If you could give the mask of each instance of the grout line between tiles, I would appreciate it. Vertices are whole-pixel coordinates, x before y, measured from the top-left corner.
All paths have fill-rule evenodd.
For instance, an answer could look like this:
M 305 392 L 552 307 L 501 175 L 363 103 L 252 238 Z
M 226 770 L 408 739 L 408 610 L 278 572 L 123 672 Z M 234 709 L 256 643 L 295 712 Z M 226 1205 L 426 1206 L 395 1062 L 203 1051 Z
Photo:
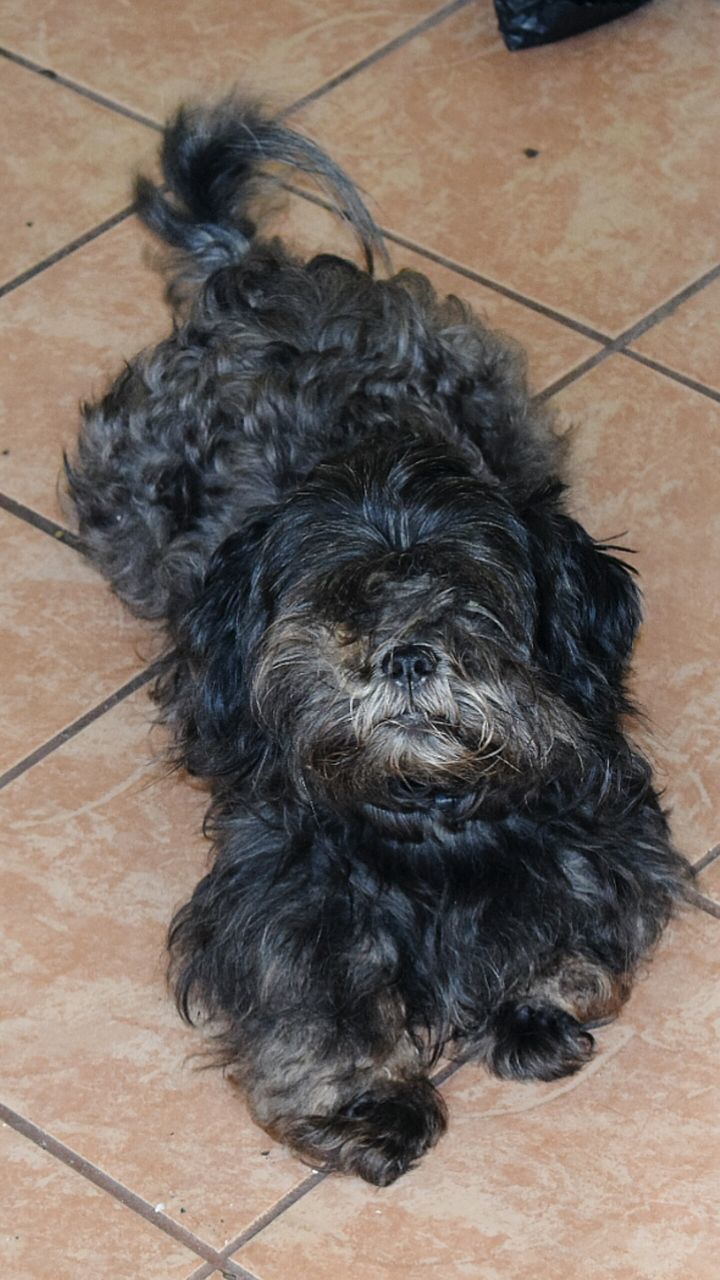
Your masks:
M 208 1280 L 209 1277 L 213 1277 L 218 1274 L 217 1269 L 212 1263 L 207 1263 L 202 1265 L 185 1278 L 185 1280 Z
M 522 294 L 518 291 L 392 231 L 381 229 L 385 238 L 422 256 L 602 345 L 604 349 L 591 356 L 541 392 L 536 399 L 543 401 L 565 388 L 613 353 L 620 353 L 720 403 L 720 393 L 702 383 L 677 372 L 626 347 L 720 276 L 720 263 L 714 266 L 615 338 Z M 472 0 L 452 0 L 448 4 L 290 105 L 281 115 L 293 114 L 374 63 L 469 5 Z M 136 112 L 18 54 L 0 47 L 0 55 L 83 95 L 156 131 L 161 131 L 163 126 L 152 119 Z M 0 287 L 0 298 L 133 214 L 135 205 L 130 205 Z M 335 212 L 339 212 L 335 206 L 312 193 L 286 182 L 286 188 L 302 198 Z
M 452 1 L 426 17 L 404 32 L 400 34 L 329 79 L 317 88 L 304 95 L 281 113 L 283 118 L 303 109 L 359 73 L 401 48 L 418 36 L 424 34 L 451 16 L 468 6 L 473 0 L 450 0 Z
M 224 1260 L 220 1252 L 161 1211 L 157 1212 L 149 1202 L 87 1159 L 24 1116 L 0 1102 L 0 1119 L 22 1136 L 35 1144 L 134 1212 L 205 1260 L 222 1269 Z
M 84 554 L 82 543 L 79 537 L 55 521 L 37 512 L 33 509 L 1 492 L 0 493 L 0 509 L 22 520 L 38 530 L 50 536 L 58 542 Z
M 707 851 L 698 861 L 693 864 L 693 868 L 696 873 L 702 871 L 720 856 L 720 844 L 717 844 Z
M 711 899 L 701 892 L 687 886 L 684 891 L 684 898 L 692 905 L 719 919 L 720 919 L 720 904 Z
M 233 1262 L 231 1255 L 236 1253 L 270 1226 L 331 1176 L 330 1172 L 317 1171 L 312 1174 L 263 1214 L 249 1227 L 228 1244 L 223 1251 L 223 1263 L 220 1270 Z M 472 1059 L 462 1057 L 436 1072 L 431 1078 L 436 1087 L 440 1088 Z M 720 906 L 696 891 L 687 890 L 688 901 L 720 919 Z M 720 855 L 720 844 L 709 851 L 696 865 L 696 869 L 706 865 Z M 203 1267 L 196 1270 L 186 1280 L 207 1280 L 212 1274 L 211 1267 Z
M 330 1176 L 330 1172 L 315 1171 L 301 1182 L 256 1219 L 253 1223 L 223 1248 L 223 1258 L 230 1261 L 231 1255 L 243 1247 L 263 1231 L 277 1219 L 322 1183 Z
M 697 279 L 684 287 L 665 302 L 661 304 L 632 326 L 621 335 L 626 343 L 635 341 L 657 323 L 665 319 L 691 298 L 720 276 L 720 264 L 716 264 Z
M 469 5 L 473 0 L 451 0 L 447 4 L 348 67 L 298 99 L 279 114 L 284 117 L 302 109 L 376 62 L 382 59 Z M 0 56 L 105 108 L 134 121 L 157 132 L 162 132 L 163 124 L 145 114 L 116 101 L 76 80 L 4 46 L 0 46 Z
M 440 1088 L 449 1080 L 459 1072 L 468 1062 L 472 1061 L 473 1055 L 468 1053 L 467 1055 L 459 1055 L 457 1059 L 451 1062 L 446 1066 L 441 1068 L 430 1077 L 430 1081 L 436 1088 Z
M 204 1264 L 192 1272 L 185 1280 L 207 1280 L 221 1275 L 224 1280 L 259 1280 L 255 1275 L 230 1258 L 226 1258 L 216 1267 L 210 1263 Z
M 280 113 L 281 118 L 292 114 L 411 40 L 417 35 L 431 29 L 445 19 L 470 4 L 472 0 L 453 0 L 448 4 L 376 50 L 293 103 Z M 157 132 L 161 132 L 164 126 L 153 119 L 124 106 L 81 84 L 0 45 L 0 56 L 89 99 L 108 109 L 133 120 Z M 134 212 L 134 205 L 131 205 L 28 269 L 0 286 L 0 298 L 116 225 Z
M 619 354 L 645 366 L 714 401 L 720 402 L 720 392 L 690 377 L 672 369 L 667 366 L 631 349 L 620 350 Z
M 459 263 L 448 257 L 385 228 L 379 227 L 383 238 L 415 253 L 451 271 L 455 274 L 479 284 L 582 335 L 603 345 L 613 342 L 609 336 L 520 293 L 516 290 Z M 332 202 L 289 181 L 279 184 L 290 193 L 337 215 L 341 220 L 345 220 L 345 214 Z
M 259 1280 L 255 1273 L 250 1271 L 242 1265 L 230 1258 L 223 1260 L 220 1270 L 223 1280 Z
M 160 664 L 159 660 L 153 663 L 117 689 L 106 698 L 45 742 L 39 747 L 0 775 L 0 791 L 66 743 L 112 708 L 151 681 L 157 673 Z
M 613 339 L 598 339 L 606 342 L 604 349 L 585 360 L 542 391 L 536 399 L 540 402 L 548 399 L 572 383 L 613 354 L 618 354 L 642 364 L 661 374 L 711 399 L 720 401 L 720 394 L 706 385 L 673 370 L 661 363 L 650 359 L 631 349 L 628 345 L 672 314 L 679 306 L 698 293 L 720 275 L 720 265 L 717 265 L 623 331 Z
M 542 403 L 560 392 L 611 356 L 616 355 L 626 358 L 643 365 L 655 372 L 715 402 L 720 402 L 720 393 L 709 387 L 675 371 L 659 362 L 649 359 L 630 349 L 623 347 L 618 339 L 610 343 L 601 351 L 586 359 L 538 393 L 534 400 L 538 403 Z
M 406 248 L 450 270 L 499 294 L 600 344 L 609 344 L 612 340 L 608 335 L 526 295 L 452 259 L 395 232 L 381 228 L 382 233 L 385 238 Z M 328 203 L 327 207 L 333 209 L 332 205 Z M 304 194 L 298 189 L 297 194 Z
M 50 81 L 61 85 L 99 105 L 156 131 L 162 131 L 162 126 L 157 121 L 121 104 L 49 67 L 44 66 L 28 58 L 0 45 L 0 56 Z
M 218 1268 L 220 1274 L 224 1280 L 260 1280 L 254 1273 L 233 1259 L 225 1256 L 223 1251 L 222 1260 Z M 209 1274 L 211 1276 L 215 1275 L 212 1270 L 207 1271 L 203 1267 L 200 1271 L 200 1276 Z M 196 1280 L 195 1273 L 187 1280 Z
M 231 1255 L 243 1247 L 323 1182 L 331 1176 L 331 1172 L 315 1171 L 262 1215 L 223 1249 L 223 1256 L 230 1260 Z M 468 1059 L 462 1057 L 430 1076 L 432 1084 L 439 1088 L 458 1072 Z M 188 1278 L 188 1280 L 204 1280 L 204 1276 L 199 1273 Z
M 535 398 L 539 404 L 555 395 L 613 354 L 620 354 L 648 366 L 655 371 L 719 402 L 720 394 L 712 388 L 625 347 L 675 311 L 674 310 L 715 280 L 720 273 L 719 264 L 614 338 L 490 278 L 447 257 L 396 233 L 380 227 L 383 237 L 465 278 L 470 280 L 600 344 L 602 349 L 592 354 L 541 391 Z M 343 218 L 343 212 L 331 202 L 290 182 L 283 182 L 282 186 L 290 193 L 334 213 Z
M 34 277 L 105 233 L 130 217 L 135 211 L 135 205 L 131 204 L 76 238 L 23 272 L 0 286 L 0 298 L 13 291 Z
M 611 343 L 604 348 L 585 359 L 555 380 L 534 396 L 534 403 L 542 404 L 606 360 L 610 355 L 615 354 L 616 350 Z

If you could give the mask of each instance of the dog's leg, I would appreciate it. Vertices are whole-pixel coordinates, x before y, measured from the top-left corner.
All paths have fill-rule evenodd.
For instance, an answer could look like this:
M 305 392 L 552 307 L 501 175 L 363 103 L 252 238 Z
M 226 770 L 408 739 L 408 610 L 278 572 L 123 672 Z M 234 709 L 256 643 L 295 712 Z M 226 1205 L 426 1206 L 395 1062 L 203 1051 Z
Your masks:
M 279 1024 L 251 1034 L 250 1055 L 238 1076 L 257 1122 L 278 1140 L 290 1146 L 304 1161 L 318 1168 L 355 1174 L 378 1186 L 389 1185 L 435 1144 L 447 1125 L 444 1102 L 427 1077 L 422 1055 L 407 1034 L 401 1034 L 394 1044 L 380 1043 L 363 1047 L 357 1032 L 307 1024 L 303 1027 Z
M 488 1064 L 495 1073 L 503 1078 L 551 1080 L 572 1074 L 584 1066 L 593 1053 L 594 1040 L 588 1028 L 604 1024 L 616 1017 L 631 990 L 631 980 L 625 975 L 613 974 L 599 964 L 579 955 L 568 955 L 560 958 L 552 971 L 535 978 L 521 994 L 505 1002 L 494 1017 L 485 1054 Z
M 189 1022 L 203 1016 L 215 1022 L 215 1042 L 229 1075 L 242 1089 L 257 1123 L 316 1167 L 354 1173 L 378 1185 L 388 1185 L 437 1141 L 445 1126 L 444 1105 L 428 1079 L 434 1049 L 409 1025 L 406 1004 L 398 979 L 397 949 L 391 933 L 377 918 L 377 910 L 351 898 L 345 879 L 338 894 L 333 877 L 324 882 L 322 863 L 311 876 L 312 853 L 303 842 L 301 858 L 284 831 L 249 814 L 228 822 L 212 869 L 176 916 L 170 929 L 171 975 L 180 1009 Z
M 630 994 L 637 967 L 654 947 L 689 874 L 686 862 L 671 848 L 666 821 L 649 781 L 649 768 L 640 757 L 628 755 L 612 807 L 601 806 L 590 828 L 581 811 L 570 845 L 566 837 L 567 814 L 557 830 L 557 845 L 552 845 L 552 825 L 545 831 L 545 851 L 563 871 L 556 883 L 554 909 L 545 920 L 542 896 L 526 894 L 515 906 L 533 946 L 506 984 L 479 1052 L 498 1075 L 509 1078 L 550 1080 L 574 1073 L 590 1059 L 595 1045 L 589 1029 L 615 1018 Z

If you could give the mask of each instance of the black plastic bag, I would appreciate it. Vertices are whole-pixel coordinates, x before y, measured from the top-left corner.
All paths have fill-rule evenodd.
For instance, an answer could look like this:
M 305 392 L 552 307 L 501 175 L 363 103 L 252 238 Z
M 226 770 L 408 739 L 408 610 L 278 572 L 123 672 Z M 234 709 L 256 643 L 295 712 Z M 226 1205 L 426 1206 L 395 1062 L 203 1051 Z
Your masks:
M 508 49 L 517 50 L 554 42 L 590 29 L 634 11 L 649 0 L 550 0 L 494 0 L 501 34 Z

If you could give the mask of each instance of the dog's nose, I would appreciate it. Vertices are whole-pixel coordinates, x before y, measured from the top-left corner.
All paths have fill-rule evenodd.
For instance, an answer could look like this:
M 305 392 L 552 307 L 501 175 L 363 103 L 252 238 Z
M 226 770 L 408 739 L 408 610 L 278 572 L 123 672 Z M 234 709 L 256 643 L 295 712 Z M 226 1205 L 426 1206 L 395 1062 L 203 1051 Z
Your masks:
M 409 645 L 393 649 L 385 657 L 382 663 L 383 674 L 399 684 L 417 686 L 431 677 L 437 669 L 438 657 L 432 649 L 423 645 Z

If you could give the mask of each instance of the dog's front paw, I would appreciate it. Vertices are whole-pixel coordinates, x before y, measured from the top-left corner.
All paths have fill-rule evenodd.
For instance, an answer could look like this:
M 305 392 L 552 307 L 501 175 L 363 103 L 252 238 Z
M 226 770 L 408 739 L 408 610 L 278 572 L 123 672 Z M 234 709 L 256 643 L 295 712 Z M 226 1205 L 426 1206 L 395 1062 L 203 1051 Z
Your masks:
M 500 1009 L 495 1019 L 493 1041 L 488 1058 L 488 1063 L 493 1071 L 502 1078 L 552 1080 L 574 1073 L 584 1066 L 593 1053 L 594 1039 L 573 1016 L 552 1004 L 529 1004 L 507 1004 Z
M 316 1115 L 297 1119 L 284 1126 L 283 1137 L 302 1157 L 320 1169 L 354 1174 L 377 1186 L 387 1186 L 405 1172 L 436 1142 L 446 1128 L 446 1114 L 443 1100 L 428 1080 L 419 1079 L 407 1082 L 391 1082 L 368 1090 L 333 1114 L 326 1116 Z

